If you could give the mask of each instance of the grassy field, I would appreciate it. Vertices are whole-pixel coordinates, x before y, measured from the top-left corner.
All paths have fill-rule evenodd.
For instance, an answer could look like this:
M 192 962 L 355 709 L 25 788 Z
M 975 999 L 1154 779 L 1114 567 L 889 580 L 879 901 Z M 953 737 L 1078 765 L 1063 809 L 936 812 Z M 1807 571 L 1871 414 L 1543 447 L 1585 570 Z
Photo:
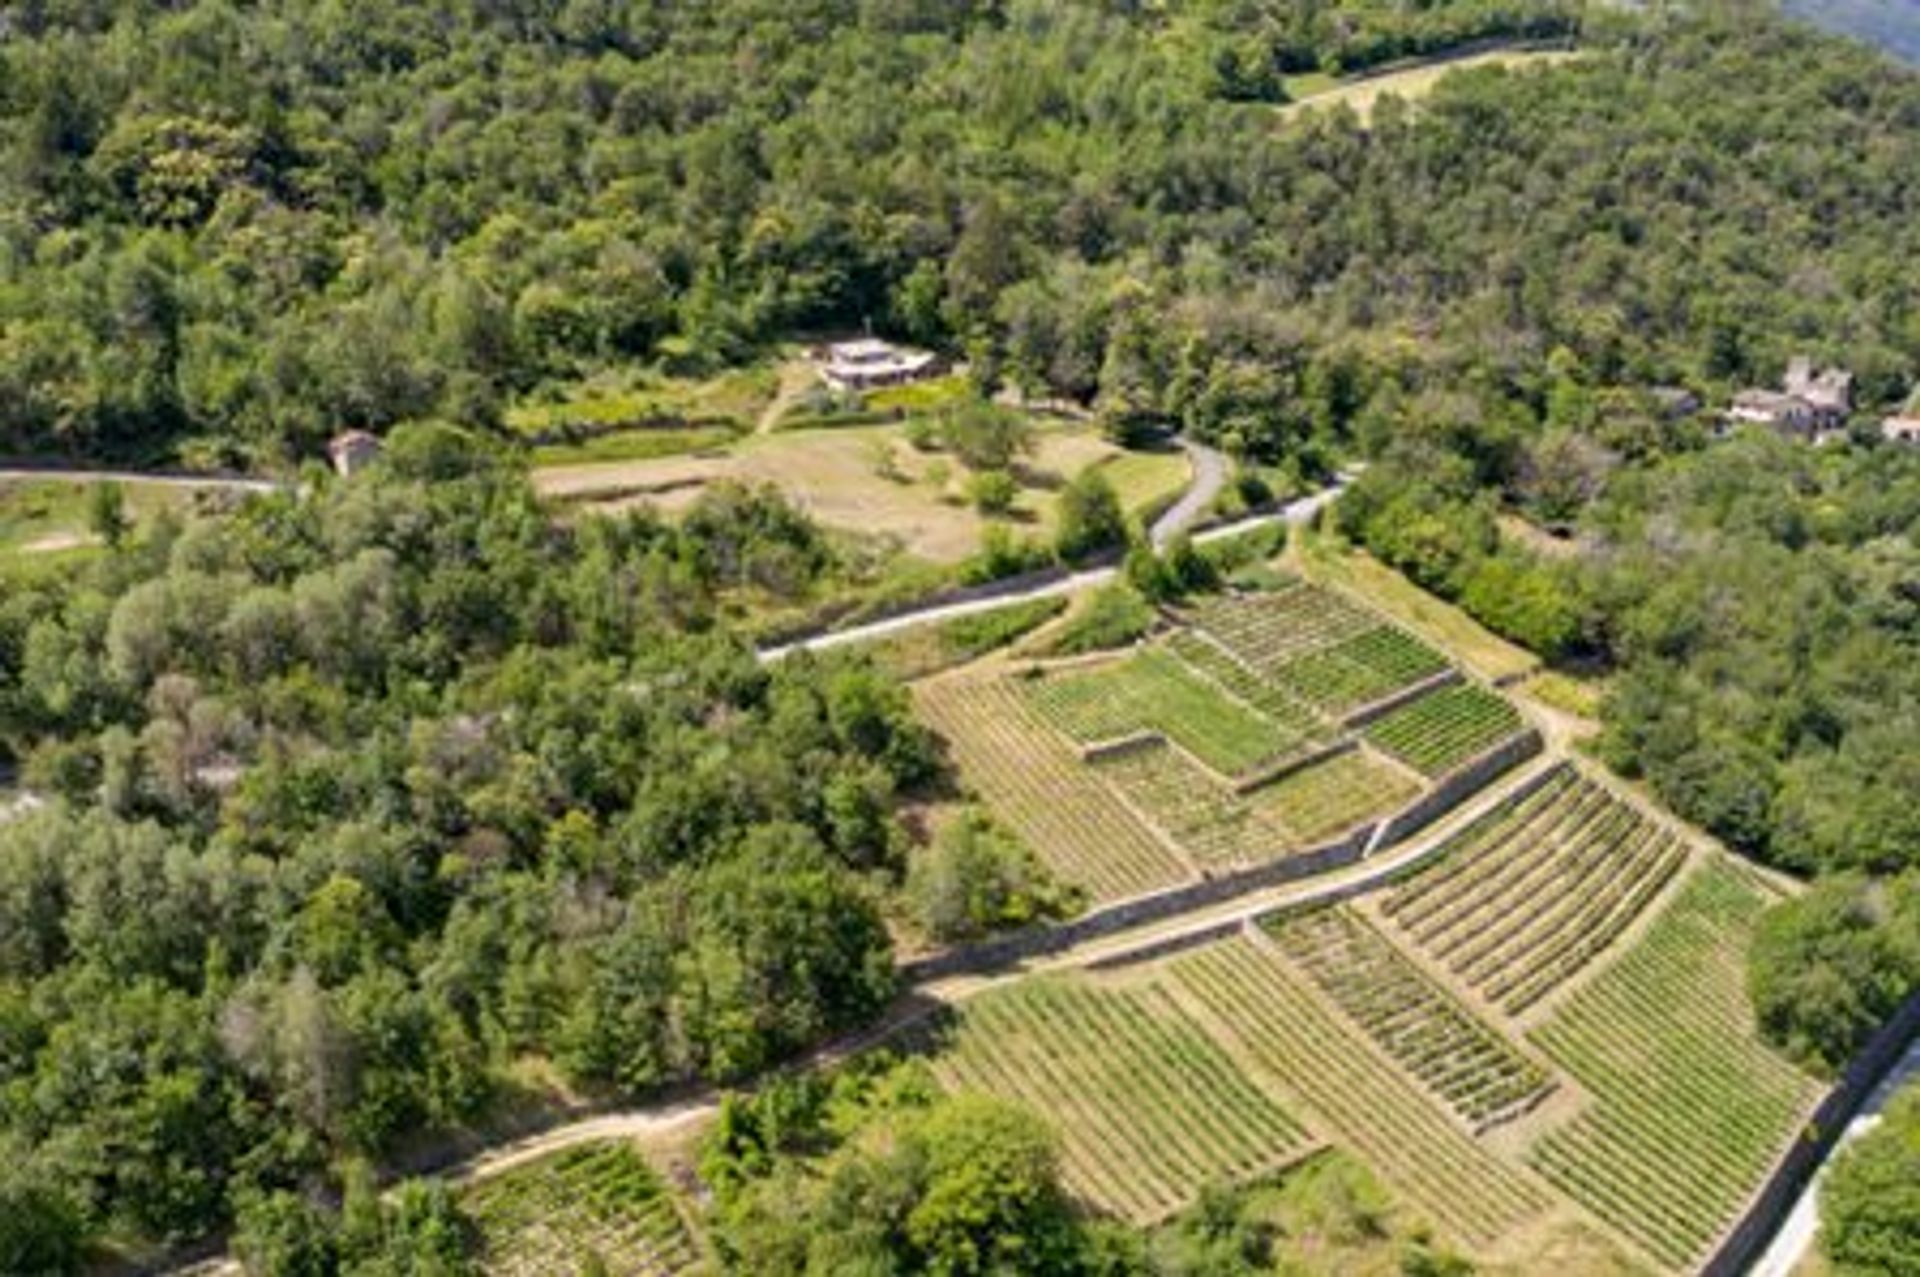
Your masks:
M 769 363 L 727 371 L 706 379 L 683 378 L 643 372 L 609 374 L 551 390 L 546 398 L 532 399 L 511 407 L 505 415 L 508 429 L 527 439 L 622 430 L 669 433 L 675 428 L 709 426 L 740 434 L 752 429 L 776 392 L 779 370 Z
M 59 480 L 6 480 L 0 480 L 0 556 L 53 554 L 97 544 L 88 524 L 92 484 Z M 125 516 L 135 527 L 163 509 L 185 509 L 195 501 L 195 491 L 181 486 L 137 482 L 121 484 Z
M 667 1277 L 709 1270 L 668 1186 L 634 1146 L 619 1140 L 574 1147 L 484 1181 L 464 1191 L 462 1202 L 479 1227 L 483 1271 L 503 1277 L 561 1277 L 582 1272 L 596 1259 L 611 1277 Z
M 1430 870 L 1380 897 L 1379 910 L 1419 949 L 1508 1013 L 1522 1013 L 1581 971 L 1631 925 L 1684 862 L 1686 852 L 1677 837 L 1604 788 L 1567 768 L 1528 800 L 1492 814 L 1451 838 Z
M 534 470 L 533 481 L 541 493 L 592 508 L 612 509 L 644 500 L 670 512 L 686 508 L 706 485 L 728 479 L 776 485 L 828 526 L 896 538 L 907 553 L 936 562 L 953 563 L 978 550 L 987 521 L 964 501 L 965 470 L 946 454 L 923 453 L 907 444 L 901 425 L 893 423 L 782 431 L 741 437 L 719 454 L 545 466 Z M 1088 427 L 1045 426 L 1039 433 L 1037 454 L 1022 464 L 1026 480 L 1007 523 L 1017 534 L 1050 535 L 1060 486 L 1089 465 L 1122 466 L 1123 487 L 1137 504 L 1145 505 L 1185 486 L 1185 467 L 1169 468 L 1160 454 L 1149 454 L 1140 463 Z
M 1160 988 L 1109 987 L 1085 978 L 1036 978 L 969 1000 L 934 1056 L 935 1074 L 948 1088 L 989 1092 L 1023 1102 L 1050 1121 L 1062 1139 L 1066 1183 L 1083 1200 L 1139 1222 L 1158 1220 L 1185 1206 L 1204 1183 L 1250 1179 L 1304 1156 L 1314 1144 L 1301 1122 L 1260 1089 Z
M 1817 1084 L 1758 1042 L 1743 984 L 1746 946 L 1770 894 L 1730 862 L 1716 857 L 1694 873 L 1640 942 L 1532 1032 L 1532 1040 L 1594 1097 L 1591 1107 L 1541 1140 L 1530 1158 L 1546 1178 L 1632 1239 L 1665 1266 L 1691 1265 L 1738 1212 L 1750 1191 L 1784 1148 L 1817 1092 Z
M 1308 580 L 1356 594 L 1407 629 L 1446 650 L 1467 669 L 1489 682 L 1517 677 L 1540 666 L 1536 655 L 1494 634 L 1457 607 L 1430 594 L 1365 553 L 1337 543 L 1322 534 L 1303 541 L 1299 565 Z
M 1306 766 L 1254 791 L 1248 798 L 1255 810 L 1284 827 L 1294 845 L 1305 846 L 1322 841 L 1374 817 L 1386 815 L 1411 801 L 1421 789 L 1419 783 L 1407 774 L 1356 748 Z
M 1082 763 L 1075 748 L 1041 720 L 1011 681 L 961 673 L 915 685 L 916 712 L 944 738 L 962 778 L 1061 880 L 1083 887 L 1097 903 L 1179 884 L 1191 876 L 1193 868 L 1120 805 L 1098 775 Z
M 1061 595 L 1028 600 L 942 622 L 920 625 L 859 646 L 881 666 L 905 681 L 923 678 L 968 662 L 1013 643 L 1065 611 L 1069 600 Z
M 1353 109 L 1363 124 L 1369 123 L 1373 107 L 1383 95 L 1391 93 L 1412 102 L 1428 95 L 1449 72 L 1493 67 L 1514 68 L 1557 65 L 1580 57 L 1578 53 L 1561 50 L 1495 50 L 1466 57 L 1433 60 L 1362 76 L 1341 79 L 1319 74 L 1289 77 L 1285 83 L 1288 93 L 1295 100 L 1279 108 L 1282 119 L 1290 119 L 1305 111 L 1345 105 Z

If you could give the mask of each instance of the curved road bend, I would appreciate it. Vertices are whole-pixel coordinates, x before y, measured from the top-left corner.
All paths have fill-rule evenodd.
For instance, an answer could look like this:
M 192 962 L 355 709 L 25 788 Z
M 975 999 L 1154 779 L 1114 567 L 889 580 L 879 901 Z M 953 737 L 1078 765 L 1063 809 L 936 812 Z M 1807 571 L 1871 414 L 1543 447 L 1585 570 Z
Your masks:
M 1071 594 L 1106 583 L 1118 577 L 1121 568 L 1113 565 L 1082 570 L 1063 577 L 1048 580 L 1029 588 L 933 605 L 864 624 L 760 649 L 761 660 L 778 660 L 797 650 L 823 650 L 883 637 L 927 623 L 934 623 L 994 610 L 1033 599 Z M 1298 525 L 1306 523 L 1339 496 L 1351 479 L 1344 473 L 1326 488 L 1294 501 L 1273 512 L 1255 515 L 1197 533 L 1193 539 L 1196 544 L 1204 544 L 1277 522 Z M 1200 485 L 1200 463 L 1196 461 L 1196 490 Z M 1156 533 L 1165 519 L 1156 524 Z
M 1217 450 L 1181 436 L 1176 442 L 1188 456 L 1192 469 L 1192 481 L 1184 494 L 1155 521 L 1149 533 L 1150 542 L 1155 551 L 1163 550 L 1172 539 L 1206 512 L 1225 486 L 1230 468 L 1227 458 Z
M 1819 1193 L 1828 1168 L 1840 1150 L 1879 1123 L 1884 1108 L 1901 1085 L 1920 1076 L 1920 1037 L 1909 1043 L 1905 1053 L 1875 1088 L 1795 1202 L 1784 1222 L 1747 1277 L 1788 1277 L 1812 1251 L 1819 1227 Z

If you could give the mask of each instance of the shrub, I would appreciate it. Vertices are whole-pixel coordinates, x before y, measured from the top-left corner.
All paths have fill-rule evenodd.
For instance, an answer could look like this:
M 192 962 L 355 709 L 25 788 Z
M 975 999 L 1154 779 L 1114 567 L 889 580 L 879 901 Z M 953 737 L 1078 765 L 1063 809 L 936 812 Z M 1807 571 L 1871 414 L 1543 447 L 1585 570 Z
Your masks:
M 1126 543 L 1128 531 L 1125 513 L 1114 487 L 1100 470 L 1090 467 L 1082 472 L 1061 492 L 1054 548 L 1061 559 L 1072 562 Z
M 976 509 L 983 514 L 993 516 L 1003 515 L 1011 510 L 1019 494 L 1019 487 L 1013 476 L 1005 470 L 986 470 L 973 475 L 968 486 L 969 497 Z
M 1119 582 L 1092 593 L 1078 614 L 1069 619 L 1047 650 L 1054 655 L 1072 655 L 1114 648 L 1134 642 L 1150 631 L 1157 619 L 1157 614 L 1147 599 L 1127 583 Z

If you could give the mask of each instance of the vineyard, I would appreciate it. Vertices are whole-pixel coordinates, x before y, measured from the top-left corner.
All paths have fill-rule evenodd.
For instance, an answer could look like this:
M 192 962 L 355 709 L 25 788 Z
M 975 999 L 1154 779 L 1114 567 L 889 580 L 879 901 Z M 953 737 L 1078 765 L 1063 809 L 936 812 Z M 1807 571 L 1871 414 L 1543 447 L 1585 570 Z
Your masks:
M 1546 1070 L 1523 1055 L 1434 982 L 1349 907 L 1333 905 L 1268 923 L 1275 944 L 1375 1043 L 1473 1128 L 1482 1130 L 1533 1106 L 1549 1089 Z
M 965 778 L 1005 824 L 1018 833 L 1058 876 L 1087 890 L 1097 900 L 1113 900 L 1180 883 L 1192 875 L 1190 866 L 1129 813 L 1068 743 L 1037 718 L 1017 688 L 1005 680 L 945 680 L 918 684 L 914 690 L 917 712 L 947 739 Z
M 1517 711 L 1504 699 L 1475 685 L 1455 684 L 1434 690 L 1377 719 L 1362 734 L 1371 743 L 1427 776 L 1440 776 L 1522 731 L 1524 725 Z
M 1336 594 L 1294 581 L 1274 591 L 1212 597 L 1193 607 L 1187 615 L 1193 626 L 1249 671 L 1325 714 L 1337 717 L 1449 668 L 1444 657 L 1422 642 Z
M 1092 769 L 1199 864 L 1225 866 L 1254 863 L 1271 858 L 1288 848 L 1291 838 L 1287 827 L 1239 797 L 1178 751 L 1157 740 L 1114 753 L 1091 764 Z
M 591 1256 L 613 1277 L 662 1277 L 704 1269 L 700 1252 L 663 1181 L 634 1146 L 618 1140 L 571 1148 L 481 1182 L 465 1191 L 463 1203 L 481 1235 L 482 1266 L 486 1272 L 511 1277 L 575 1277 Z
M 1522 1168 L 1509 1165 L 1481 1146 L 1361 1031 L 1321 1004 L 1311 980 L 1252 939 L 1233 939 L 1175 959 L 1168 965 L 1177 983 L 1251 1062 L 1301 1101 L 1330 1137 L 1366 1161 L 1427 1214 L 1473 1244 L 1490 1245 L 1546 1210 L 1551 1200 L 1547 1190 Z
M 1523 802 L 1498 809 L 1450 839 L 1431 869 L 1389 891 L 1379 902 L 1380 912 L 1418 948 L 1511 1015 L 1526 1011 L 1580 970 L 1631 925 L 1682 865 L 1687 854 L 1679 838 L 1597 783 L 1566 767 Z
M 1641 941 L 1534 1030 L 1532 1040 L 1595 1097 L 1587 1112 L 1541 1139 L 1531 1159 L 1545 1177 L 1671 1267 L 1690 1265 L 1733 1217 L 1790 1138 L 1817 1086 L 1759 1043 L 1742 983 L 1744 951 L 1768 894 L 1731 863 L 1715 859 L 1693 874 Z
M 1286 830 L 1294 846 L 1309 846 L 1404 805 L 1417 795 L 1421 787 L 1412 777 L 1361 750 L 1354 748 L 1293 772 L 1248 794 L 1247 799 L 1257 813 Z
M 1226 693 L 1168 650 L 1152 646 L 1116 662 L 1092 668 L 1040 675 L 1025 682 L 1034 705 L 1047 721 L 1084 745 L 1114 740 L 1147 731 L 1158 731 L 1219 773 L 1234 776 L 1296 749 L 1300 736 Z
M 1050 1120 L 1063 1142 L 1063 1166 L 1069 1188 L 1087 1201 L 1137 1221 L 1159 1220 L 1188 1204 L 1202 1184 L 1247 1179 L 1298 1159 L 1314 1146 L 1304 1127 L 1236 1068 L 1232 1060 L 1159 988 L 1103 988 L 1088 981 L 1033 978 L 967 1001 L 936 1050 L 933 1070 L 949 1089 L 983 1091 L 1023 1102 Z
M 1178 630 L 1166 639 L 1167 648 L 1202 676 L 1212 680 L 1234 696 L 1261 712 L 1282 729 L 1289 731 L 1297 738 L 1301 749 L 1309 749 L 1324 742 L 1328 737 L 1327 729 L 1307 705 L 1278 685 L 1255 674 L 1214 643 L 1190 630 Z

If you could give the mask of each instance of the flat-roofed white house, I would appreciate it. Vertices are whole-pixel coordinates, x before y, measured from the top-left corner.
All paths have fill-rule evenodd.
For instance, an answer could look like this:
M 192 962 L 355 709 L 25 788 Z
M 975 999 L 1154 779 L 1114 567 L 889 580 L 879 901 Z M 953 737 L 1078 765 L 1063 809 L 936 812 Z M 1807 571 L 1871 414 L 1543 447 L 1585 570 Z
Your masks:
M 864 338 L 830 345 L 821 372 L 822 378 L 829 387 L 841 392 L 904 384 L 932 375 L 939 370 L 939 358 L 932 353 L 899 346 L 881 339 Z

